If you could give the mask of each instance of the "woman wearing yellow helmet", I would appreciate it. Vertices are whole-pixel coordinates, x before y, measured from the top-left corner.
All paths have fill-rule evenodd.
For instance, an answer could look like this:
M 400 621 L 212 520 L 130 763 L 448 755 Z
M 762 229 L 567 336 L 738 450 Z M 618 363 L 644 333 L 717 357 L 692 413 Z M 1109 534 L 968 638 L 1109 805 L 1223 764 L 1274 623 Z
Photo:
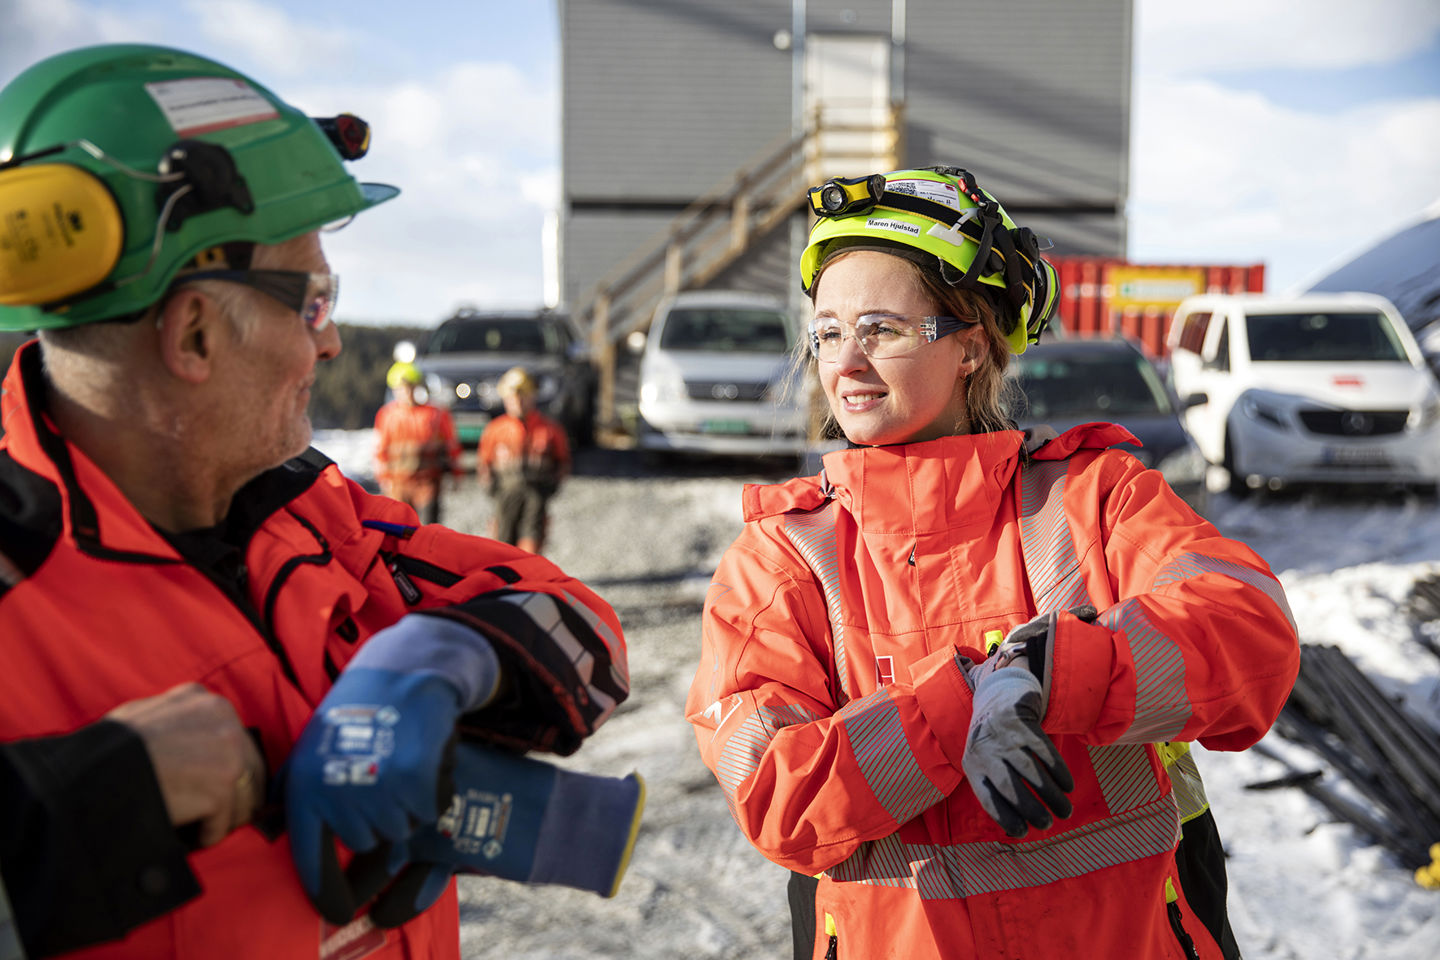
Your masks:
M 424 378 L 419 368 L 413 362 L 399 361 L 391 366 L 385 378 L 394 398 L 378 411 L 375 419 L 377 478 L 383 493 L 415 508 L 423 523 L 439 523 L 443 478 L 448 475 L 457 479 L 464 474 L 460 464 L 461 449 L 456 429 L 448 410 L 426 403 L 418 394 Z
M 1194 762 L 1186 751 L 1161 756 L 1157 742 L 1199 740 L 1216 749 L 1244 749 L 1273 723 L 1298 670 L 1298 644 L 1282 591 L 1263 560 L 1195 515 L 1158 474 L 1111 445 L 1134 438 L 1112 423 L 1022 434 L 1007 420 L 998 398 L 1007 360 L 1037 338 L 1054 308 L 1055 278 L 1034 237 L 959 168 L 939 167 L 828 181 L 810 192 L 816 220 L 801 261 L 801 283 L 813 302 L 807 358 L 849 447 L 826 455 L 819 475 L 744 491 L 745 528 L 721 560 L 705 604 L 701 661 L 686 706 L 705 761 L 716 774 L 742 831 L 767 857 L 793 871 L 791 899 L 797 957 L 1232 957 L 1238 955 L 1225 918 L 1223 872 L 1217 892 L 1175 855 L 1179 836 L 1216 839 Z

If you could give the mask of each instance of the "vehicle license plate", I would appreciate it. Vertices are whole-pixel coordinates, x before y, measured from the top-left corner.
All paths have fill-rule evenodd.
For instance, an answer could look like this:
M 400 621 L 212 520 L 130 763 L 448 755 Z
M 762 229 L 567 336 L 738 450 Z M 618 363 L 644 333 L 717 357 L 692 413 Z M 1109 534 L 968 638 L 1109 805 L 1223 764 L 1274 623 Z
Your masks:
M 1323 457 L 1323 462 L 1331 464 L 1356 465 L 1371 465 L 1375 466 L 1387 464 L 1391 461 L 1385 448 L 1367 446 L 1363 447 L 1332 447 L 1324 448 Z
M 749 425 L 747 421 L 741 420 L 725 420 L 705 420 L 701 422 L 700 427 L 701 431 L 707 433 L 740 434 L 745 434 L 749 432 Z

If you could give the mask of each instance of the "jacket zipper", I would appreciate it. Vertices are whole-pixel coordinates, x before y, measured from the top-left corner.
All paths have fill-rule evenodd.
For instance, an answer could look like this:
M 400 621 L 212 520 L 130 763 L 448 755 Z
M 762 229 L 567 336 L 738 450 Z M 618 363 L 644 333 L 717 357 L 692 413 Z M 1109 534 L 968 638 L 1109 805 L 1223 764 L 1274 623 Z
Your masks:
M 1199 955 L 1192 938 L 1184 928 L 1182 915 L 1178 902 L 1178 897 L 1171 879 L 1167 877 L 1165 883 L 1165 891 L 1169 921 L 1173 931 L 1186 957 L 1190 960 L 1200 960 Z

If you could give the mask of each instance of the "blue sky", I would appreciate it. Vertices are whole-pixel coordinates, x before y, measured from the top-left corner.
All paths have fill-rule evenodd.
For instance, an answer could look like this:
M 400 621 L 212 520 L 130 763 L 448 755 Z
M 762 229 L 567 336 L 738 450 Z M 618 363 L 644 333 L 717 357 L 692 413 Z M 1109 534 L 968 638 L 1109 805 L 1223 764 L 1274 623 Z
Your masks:
M 185 47 L 231 64 L 315 115 L 351 110 L 376 125 L 376 147 L 354 169 L 359 177 L 402 186 L 403 195 L 326 240 L 333 267 L 345 277 L 340 318 L 434 324 L 462 301 L 495 307 L 536 305 L 545 292 L 544 223 L 557 203 L 559 176 L 558 28 L 551 0 L 411 0 L 407 4 L 333 0 L 0 0 L 0 83 L 43 56 L 90 42 L 147 41 Z M 1435 0 L 1328 0 L 1136 0 L 1129 256 L 1143 263 L 1265 262 L 1271 292 L 1299 286 L 1416 218 L 1440 199 L 1440 3 Z

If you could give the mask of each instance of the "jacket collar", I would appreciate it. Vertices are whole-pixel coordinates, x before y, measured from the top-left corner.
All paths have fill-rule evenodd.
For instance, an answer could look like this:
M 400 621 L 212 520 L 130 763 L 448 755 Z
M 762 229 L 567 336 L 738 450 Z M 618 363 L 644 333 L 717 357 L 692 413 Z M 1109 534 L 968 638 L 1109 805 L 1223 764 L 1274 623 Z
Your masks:
M 1021 459 L 1064 459 L 1080 449 L 1100 449 L 1123 442 L 1139 443 L 1123 426 L 1095 423 L 1078 426 L 1057 437 L 1053 432 L 1010 431 L 947 437 L 922 442 L 875 447 L 853 447 L 825 454 L 820 474 L 773 485 L 747 485 L 741 499 L 746 522 L 795 510 L 814 510 L 831 498 L 842 504 L 865 533 L 915 535 L 945 531 L 962 532 L 968 528 L 988 529 L 1006 487 L 1011 483 Z
M 18 350 L 3 383 L 0 408 L 5 434 L 2 444 L 18 464 L 54 483 L 60 492 L 63 533 L 90 555 L 135 562 L 160 563 L 179 562 L 179 555 L 140 514 L 117 487 L 85 454 L 62 437 L 45 411 L 45 384 L 38 341 L 30 341 Z

